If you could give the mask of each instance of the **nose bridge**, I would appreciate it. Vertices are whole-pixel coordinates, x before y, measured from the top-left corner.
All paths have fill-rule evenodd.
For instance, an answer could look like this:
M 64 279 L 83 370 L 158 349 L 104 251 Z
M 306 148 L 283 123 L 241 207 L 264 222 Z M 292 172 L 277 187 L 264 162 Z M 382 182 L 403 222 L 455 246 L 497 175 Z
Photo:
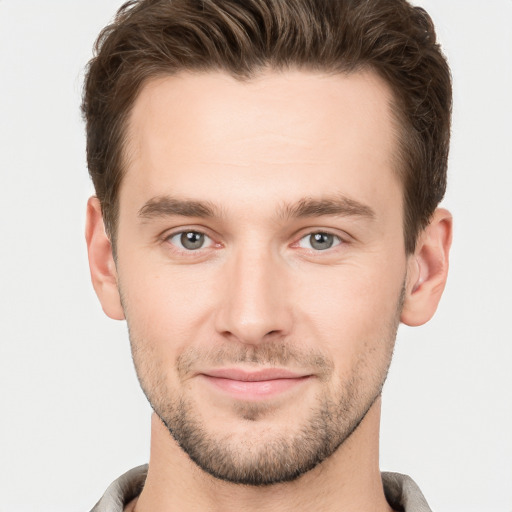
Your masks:
M 289 331 L 291 315 L 286 298 L 286 274 L 283 263 L 278 254 L 275 254 L 267 244 L 249 243 L 241 246 L 232 252 L 227 265 L 227 285 L 224 292 L 225 298 L 218 316 L 218 330 L 225 335 L 229 334 L 235 337 L 241 342 L 247 344 L 257 344 L 267 339 L 269 335 L 284 335 Z

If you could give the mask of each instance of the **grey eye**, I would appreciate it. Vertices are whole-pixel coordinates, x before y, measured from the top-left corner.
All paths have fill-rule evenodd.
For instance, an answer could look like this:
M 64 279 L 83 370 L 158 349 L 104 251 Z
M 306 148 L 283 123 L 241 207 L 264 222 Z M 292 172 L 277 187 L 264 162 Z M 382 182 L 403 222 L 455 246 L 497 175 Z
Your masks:
M 324 233 L 317 233 L 310 235 L 310 243 L 311 247 L 317 250 L 322 250 L 329 249 L 334 244 L 334 239 L 333 235 L 328 234 Z
M 302 238 L 299 242 L 300 247 L 311 249 L 318 251 L 326 250 L 331 248 L 341 243 L 341 239 L 337 236 L 329 233 L 319 232 L 315 232 L 317 233 L 312 233 Z
M 171 243 L 183 249 L 192 251 L 203 248 L 205 242 L 208 237 L 202 233 L 194 231 L 185 231 L 174 235 L 169 239 Z

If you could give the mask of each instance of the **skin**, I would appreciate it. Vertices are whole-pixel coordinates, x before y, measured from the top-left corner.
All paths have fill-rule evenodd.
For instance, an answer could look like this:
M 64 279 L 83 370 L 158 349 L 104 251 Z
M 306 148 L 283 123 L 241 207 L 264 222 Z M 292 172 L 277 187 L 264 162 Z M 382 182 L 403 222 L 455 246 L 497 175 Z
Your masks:
M 107 316 L 128 321 L 136 372 L 153 407 L 151 455 L 147 481 L 141 497 L 129 507 L 135 511 L 346 510 L 391 511 L 384 497 L 378 464 L 380 394 L 391 358 L 398 322 L 420 326 L 434 314 L 446 280 L 451 232 L 451 215 L 440 208 L 419 238 L 415 254 L 405 255 L 403 230 L 402 189 L 393 162 L 396 130 L 390 108 L 391 94 L 386 85 L 370 71 L 345 76 L 293 71 L 268 71 L 244 84 L 222 73 L 181 74 L 148 82 L 137 99 L 129 119 L 125 177 L 121 186 L 116 262 L 104 230 L 98 199 L 90 198 L 86 231 L 93 284 Z M 300 476 L 267 486 L 240 485 L 217 464 L 218 453 L 226 454 L 230 467 L 242 473 L 262 460 L 264 474 L 289 455 L 285 467 L 321 445 L 328 451 Z M 219 379 L 209 375 L 218 368 L 251 372 L 275 367 L 293 372 L 290 386 L 272 393 L 237 382 L 238 390 L 219 388 Z M 203 431 L 199 453 L 212 449 L 197 466 L 181 448 L 167 428 L 179 430 L 184 416 L 195 432 Z M 204 245 L 188 251 L 182 244 L 184 232 L 203 233 Z M 311 235 L 323 233 L 332 244 L 314 245 Z M 310 432 L 313 443 L 300 438 L 303 430 Z

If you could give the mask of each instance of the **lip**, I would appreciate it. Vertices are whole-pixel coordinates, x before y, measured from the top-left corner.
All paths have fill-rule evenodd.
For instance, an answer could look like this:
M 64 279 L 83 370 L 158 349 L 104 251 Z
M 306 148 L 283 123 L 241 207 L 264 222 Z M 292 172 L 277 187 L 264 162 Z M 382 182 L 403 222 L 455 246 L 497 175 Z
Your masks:
M 269 398 L 280 394 L 299 386 L 309 379 L 312 375 L 297 373 L 286 369 L 274 368 L 268 368 L 255 371 L 251 371 L 235 368 L 229 368 L 225 369 L 219 369 L 209 370 L 200 374 L 208 384 L 217 390 L 227 394 L 234 398 L 238 399 L 254 401 Z
M 221 378 L 239 381 L 250 382 L 266 381 L 280 379 L 293 379 L 305 377 L 306 375 L 279 368 L 266 368 L 253 371 L 236 368 L 226 368 L 224 369 L 214 369 L 203 372 L 203 374 L 210 377 Z

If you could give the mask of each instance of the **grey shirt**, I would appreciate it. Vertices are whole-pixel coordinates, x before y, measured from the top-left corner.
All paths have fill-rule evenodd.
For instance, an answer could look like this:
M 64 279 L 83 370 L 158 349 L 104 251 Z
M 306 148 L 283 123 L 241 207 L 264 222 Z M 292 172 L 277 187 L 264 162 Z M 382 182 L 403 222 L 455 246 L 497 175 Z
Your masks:
M 90 512 L 123 512 L 124 507 L 132 500 L 140 494 L 144 485 L 147 473 L 148 465 L 142 465 L 131 470 L 121 476 L 110 485 L 101 499 Z M 383 472 L 382 477 L 385 495 L 391 507 L 398 512 L 432 512 L 419 488 L 411 478 L 403 474 L 387 472 Z

